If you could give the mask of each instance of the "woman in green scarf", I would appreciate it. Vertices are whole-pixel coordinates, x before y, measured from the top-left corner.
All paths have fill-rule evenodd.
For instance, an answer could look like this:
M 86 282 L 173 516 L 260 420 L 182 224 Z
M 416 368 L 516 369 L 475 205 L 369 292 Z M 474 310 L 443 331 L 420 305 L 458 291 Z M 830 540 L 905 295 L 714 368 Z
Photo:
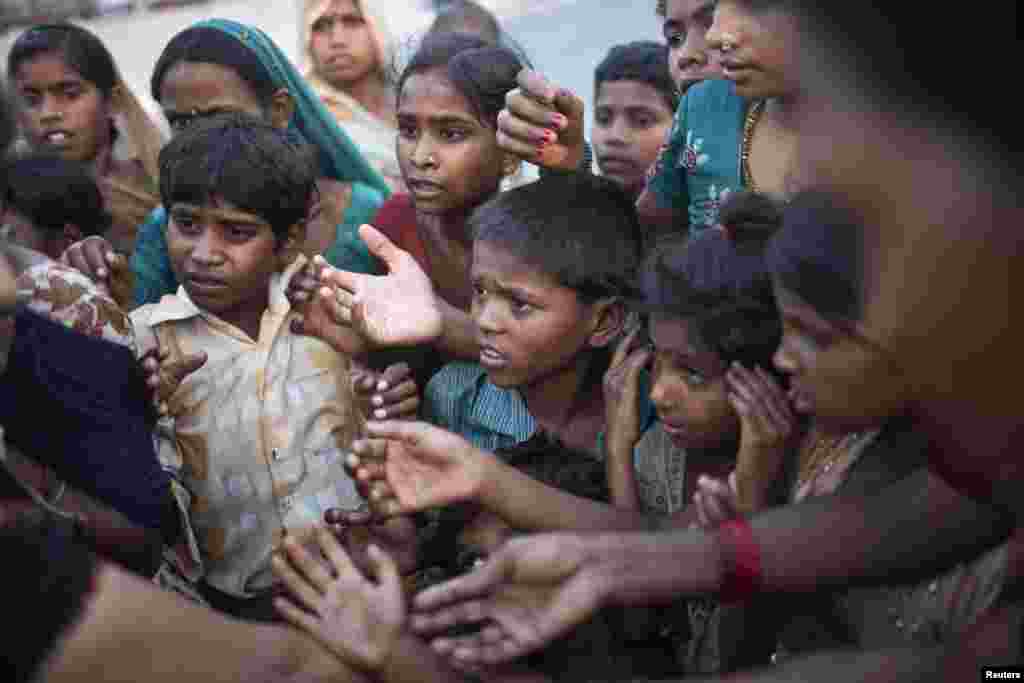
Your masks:
M 318 181 L 319 204 L 312 212 L 304 251 L 308 254 L 321 253 L 334 267 L 357 272 L 376 272 L 379 267 L 356 233 L 359 225 L 370 222 L 389 191 L 383 178 L 369 165 L 283 53 L 263 31 L 231 21 L 218 19 L 202 21 L 173 37 L 154 67 L 150 92 L 163 109 L 175 133 L 199 117 L 230 111 L 244 111 L 296 132 L 316 150 L 322 178 Z M 178 283 L 170 267 L 164 233 L 167 213 L 159 207 L 140 228 L 131 264 L 135 277 L 135 305 L 154 302 L 177 289 Z

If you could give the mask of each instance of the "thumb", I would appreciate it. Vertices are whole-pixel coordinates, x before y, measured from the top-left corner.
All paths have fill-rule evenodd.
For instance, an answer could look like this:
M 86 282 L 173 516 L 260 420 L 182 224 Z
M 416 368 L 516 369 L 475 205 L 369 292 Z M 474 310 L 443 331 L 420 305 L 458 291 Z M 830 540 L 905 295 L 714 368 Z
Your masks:
M 183 380 L 183 379 L 203 366 L 207 360 L 207 354 L 202 351 L 197 353 L 187 355 L 181 359 L 172 363 L 170 370 L 172 376 L 177 383 Z
M 389 238 L 371 225 L 365 224 L 359 228 L 360 236 L 366 244 L 370 253 L 377 257 L 386 264 L 389 273 L 398 269 L 406 252 L 397 247 Z
M 414 445 L 420 440 L 425 425 L 419 422 L 391 420 L 367 422 L 366 427 L 367 435 L 374 438 L 397 440 Z

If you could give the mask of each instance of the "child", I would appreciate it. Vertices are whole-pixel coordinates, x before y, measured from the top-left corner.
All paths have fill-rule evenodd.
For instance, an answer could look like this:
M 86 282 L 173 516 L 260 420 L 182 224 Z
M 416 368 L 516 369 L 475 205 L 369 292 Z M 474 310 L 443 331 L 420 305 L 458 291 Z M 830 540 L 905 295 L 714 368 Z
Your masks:
M 596 160 L 602 174 L 623 186 L 635 199 L 643 188 L 648 170 L 654 162 L 671 125 L 678 98 L 668 70 L 667 48 L 654 42 L 640 41 L 613 47 L 595 71 L 595 107 L 592 139 Z
M 409 194 L 395 194 L 381 208 L 373 223 L 394 243 L 413 257 L 432 285 L 434 302 L 444 315 L 443 333 L 433 344 L 437 351 L 426 349 L 411 358 L 420 386 L 446 361 L 454 358 L 475 359 L 480 355 L 474 326 L 467 313 L 473 296 L 468 282 L 472 239 L 466 222 L 469 215 L 498 192 L 504 179 L 515 174 L 520 165 L 517 158 L 500 150 L 496 135 L 498 114 L 504 105 L 505 95 L 517 87 L 516 77 L 523 65 L 515 53 L 505 48 L 491 47 L 474 36 L 448 33 L 427 35 L 398 80 L 398 158 Z M 388 305 L 401 307 L 405 315 L 422 313 L 405 304 L 421 292 L 402 288 L 402 273 L 389 273 L 388 277 L 354 276 L 367 286 L 387 289 L 386 295 L 370 297 L 374 307 L 365 314 L 371 319 L 389 316 Z M 391 346 L 391 340 L 375 337 L 370 329 L 361 330 L 379 346 Z M 305 280 L 308 291 L 318 285 L 314 277 Z
M 303 228 L 315 191 L 315 174 L 307 152 L 285 132 L 243 114 L 227 114 L 192 124 L 160 153 L 161 193 L 169 218 L 165 233 L 174 274 L 183 283 L 177 294 L 133 311 L 132 318 L 142 351 L 158 346 L 170 352 L 170 360 L 202 351 L 208 359 L 203 367 L 185 378 L 167 402 L 170 416 L 160 431 L 159 457 L 177 482 L 180 502 L 186 507 L 197 545 L 191 546 L 202 578 L 199 589 L 210 605 L 236 616 L 265 620 L 275 616 L 269 602 L 271 553 L 285 531 L 304 542 L 329 507 L 356 508 L 361 501 L 337 460 L 361 426 L 349 378 L 349 360 L 320 341 L 291 333 L 289 322 L 294 317 L 283 291 L 289 278 L 304 262 L 296 259 L 303 240 Z
M 713 59 L 705 37 L 713 22 L 715 0 L 658 0 L 656 7 L 656 15 L 663 20 L 663 34 L 669 50 L 669 71 L 680 97 L 694 84 L 709 78 L 720 77 L 720 72 L 715 59 Z
M 3 213 L 2 217 L 7 241 L 43 254 L 57 261 L 67 247 L 86 236 L 106 233 L 111 224 L 111 217 L 104 207 L 104 201 L 95 181 L 83 165 L 54 156 L 38 156 L 9 162 L 4 168 L 5 188 L 2 198 Z
M 604 409 L 601 392 L 594 390 L 608 365 L 608 347 L 621 333 L 627 316 L 622 297 L 639 261 L 639 228 L 629 199 L 610 182 L 589 175 L 546 178 L 497 196 L 473 215 L 474 242 L 470 278 L 474 293 L 471 311 L 481 349 L 478 363 L 452 362 L 428 383 L 425 393 L 425 418 L 464 436 L 479 447 L 491 450 L 512 446 L 543 430 L 571 447 L 599 458 L 598 435 L 603 431 Z
M 55 153 L 68 160 L 87 164 L 100 186 L 113 219 L 112 229 L 105 235 L 116 252 L 126 255 L 132 252 L 137 227 L 156 204 L 157 165 L 155 160 L 164 138 L 130 89 L 123 83 L 112 57 L 100 40 L 86 29 L 70 24 L 52 24 L 33 27 L 21 35 L 12 47 L 7 60 L 7 71 L 22 105 L 21 122 L 30 146 L 36 150 Z M 133 158 L 115 158 L 115 145 L 123 129 L 132 148 Z

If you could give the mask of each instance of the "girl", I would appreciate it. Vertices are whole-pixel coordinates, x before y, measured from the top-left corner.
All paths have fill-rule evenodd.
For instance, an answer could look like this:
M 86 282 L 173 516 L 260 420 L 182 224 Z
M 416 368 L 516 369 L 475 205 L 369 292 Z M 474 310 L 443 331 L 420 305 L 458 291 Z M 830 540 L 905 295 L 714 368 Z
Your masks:
M 7 67 L 15 91 L 21 100 L 22 124 L 28 143 L 37 150 L 55 152 L 66 159 L 88 164 L 98 183 L 115 221 L 105 235 L 115 250 L 122 254 L 130 254 L 133 248 L 137 226 L 156 205 L 156 156 L 162 143 L 162 135 L 120 76 L 109 52 L 96 36 L 81 27 L 68 24 L 34 26 L 20 36 L 9 52 Z M 126 134 L 133 156 L 126 159 L 115 158 L 114 146 L 122 132 Z
M 381 209 L 374 223 L 392 242 L 410 255 L 429 280 L 444 321 L 437 351 L 414 360 L 418 378 L 425 381 L 449 357 L 477 360 L 479 353 L 475 328 L 467 313 L 470 304 L 469 269 L 471 241 L 466 221 L 471 212 L 498 192 L 503 179 L 518 172 L 519 159 L 500 150 L 495 135 L 498 115 L 522 65 L 512 50 L 488 46 L 478 38 L 460 34 L 428 35 L 398 80 L 398 157 L 409 194 L 394 195 Z M 416 307 L 408 304 L 423 293 L 418 279 L 410 287 L 405 276 L 416 267 L 412 265 L 387 277 L 353 276 L 361 288 L 366 288 L 363 334 L 382 347 L 396 342 L 375 332 L 376 321 L 393 316 L 393 307 L 402 308 L 401 317 L 420 316 L 433 306 Z M 306 296 L 320 284 L 311 271 L 302 281 L 301 298 Z
M 395 39 L 382 15 L 374 10 L 373 2 L 362 0 L 305 0 L 303 16 L 303 42 L 306 68 L 303 75 L 331 113 L 367 159 L 385 177 L 393 191 L 401 188 L 401 176 L 395 153 L 396 123 L 393 84 L 391 75 L 394 59 Z

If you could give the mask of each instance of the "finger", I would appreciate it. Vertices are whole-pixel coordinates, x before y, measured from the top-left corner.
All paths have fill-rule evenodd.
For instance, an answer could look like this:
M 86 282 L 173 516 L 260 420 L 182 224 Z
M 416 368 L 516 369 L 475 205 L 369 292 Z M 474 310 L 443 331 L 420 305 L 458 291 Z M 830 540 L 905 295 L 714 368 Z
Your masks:
M 430 587 L 419 593 L 414 600 L 414 608 L 420 612 L 435 610 L 448 605 L 478 598 L 486 594 L 494 587 L 500 584 L 507 570 L 507 555 L 500 551 L 490 557 L 485 563 L 469 573 L 438 585 Z
M 472 600 L 428 613 L 418 613 L 411 616 L 410 627 L 418 634 L 428 636 L 461 625 L 469 625 L 481 623 L 486 619 L 483 601 Z M 414 600 L 419 600 L 421 593 Z
M 393 405 L 383 408 L 376 409 L 373 416 L 375 420 L 392 419 L 413 419 L 417 416 L 420 403 L 420 399 L 418 394 L 410 398 Z
M 289 536 L 285 536 L 283 547 L 292 567 L 303 575 L 313 587 L 321 593 L 325 592 L 330 584 L 332 578 L 322 563 L 316 559 L 299 543 Z
M 526 141 L 522 141 L 505 134 L 499 129 L 496 134 L 496 141 L 499 148 L 507 153 L 532 162 L 540 160 L 543 155 L 544 148 Z
M 708 518 L 702 491 L 696 491 L 693 498 L 698 522 L 701 527 L 706 529 L 711 526 Z
M 565 118 L 565 124 L 562 128 L 567 128 L 580 129 L 583 123 L 585 111 L 585 106 L 583 100 L 570 90 L 562 88 L 558 90 L 554 100 L 554 106 Z
M 741 419 L 750 419 L 752 411 L 750 406 L 740 395 L 733 391 L 729 391 L 728 398 L 730 404 Z
M 205 351 L 201 351 L 197 353 L 187 355 L 172 364 L 170 372 L 174 380 L 179 383 L 189 375 L 198 370 L 206 363 L 208 357 Z
M 273 602 L 275 609 L 283 616 L 286 621 L 308 633 L 316 633 L 321 625 L 320 619 L 303 610 L 287 599 L 282 597 L 277 597 Z
M 381 373 L 380 379 L 377 387 L 379 391 L 386 391 L 403 383 L 412 380 L 412 372 L 408 363 L 403 362 L 390 365 Z
M 793 412 L 788 398 L 778 381 L 762 368 L 758 366 L 755 371 L 764 389 L 765 402 L 773 419 L 779 427 L 784 428 L 786 432 L 790 430 L 794 421 Z
M 371 544 L 366 551 L 373 570 L 374 577 L 382 593 L 391 595 L 402 594 L 402 583 L 398 568 L 393 558 L 382 550 L 376 544 Z
M 319 303 L 330 318 L 336 323 L 342 325 L 351 325 L 352 321 L 352 302 L 351 295 L 339 289 L 334 289 L 330 287 L 321 287 L 317 292 Z
M 374 396 L 373 400 L 374 406 L 386 406 L 392 404 L 397 403 L 416 395 L 418 391 L 417 385 L 415 381 L 411 379 L 403 379 L 391 384 L 390 388 L 381 391 Z
M 385 468 L 383 462 L 377 461 L 368 461 L 362 463 L 357 469 L 357 478 L 361 481 L 366 481 L 381 480 L 386 478 Z
M 386 420 L 384 421 L 375 421 L 367 423 L 366 428 L 367 435 L 379 439 L 389 439 L 403 442 L 412 445 L 418 444 L 425 427 L 424 423 L 394 420 Z
M 316 539 L 322 551 L 334 569 L 339 580 L 350 581 L 361 577 L 351 559 L 333 534 L 327 528 L 319 527 L 316 533 Z
M 622 364 L 629 355 L 633 344 L 638 337 L 641 330 L 637 328 L 624 338 L 617 346 L 609 367 L 616 367 Z
M 373 515 L 367 511 L 362 511 L 346 510 L 339 508 L 330 508 L 325 512 L 324 519 L 325 523 L 330 525 L 349 526 L 358 526 L 370 524 L 374 521 Z
M 379 258 L 387 267 L 389 273 L 400 269 L 409 261 L 409 254 L 398 247 L 382 233 L 371 225 L 365 224 L 359 228 L 359 233 L 371 254 Z M 335 271 L 337 275 L 344 271 Z M 343 288 L 351 290 L 350 286 Z
M 275 554 L 271 560 L 271 568 L 275 576 L 284 584 L 288 591 L 308 609 L 319 615 L 323 598 L 318 589 L 296 570 L 292 564 L 281 554 Z
M 707 517 L 714 527 L 729 519 L 725 509 L 716 495 L 704 492 L 704 501 L 707 512 Z
M 108 242 L 103 239 L 88 239 L 82 245 L 82 255 L 88 267 L 88 272 L 95 274 L 96 278 L 105 279 L 109 276 L 109 264 L 115 255 Z
M 532 119 L 522 117 L 508 108 L 499 113 L 497 121 L 499 129 L 504 136 L 523 144 L 537 149 L 556 142 L 558 138 L 556 131 L 551 127 L 549 111 L 541 114 L 541 120 L 535 123 Z M 526 105 L 520 109 L 539 109 L 537 104 L 529 100 L 525 100 Z M 509 101 L 516 96 L 511 95 Z
M 351 455 L 355 455 L 358 460 L 356 467 L 371 459 L 382 459 L 386 457 L 387 447 L 387 440 L 379 438 L 364 438 L 353 441 Z
M 518 89 L 525 95 L 539 102 L 546 103 L 552 103 L 556 96 L 557 90 L 553 84 L 544 76 L 539 72 L 530 68 L 523 68 L 517 75 L 517 81 Z
M 377 389 L 378 381 L 378 374 L 371 370 L 361 369 L 352 371 L 353 385 L 357 392 L 363 394 L 372 392 Z

